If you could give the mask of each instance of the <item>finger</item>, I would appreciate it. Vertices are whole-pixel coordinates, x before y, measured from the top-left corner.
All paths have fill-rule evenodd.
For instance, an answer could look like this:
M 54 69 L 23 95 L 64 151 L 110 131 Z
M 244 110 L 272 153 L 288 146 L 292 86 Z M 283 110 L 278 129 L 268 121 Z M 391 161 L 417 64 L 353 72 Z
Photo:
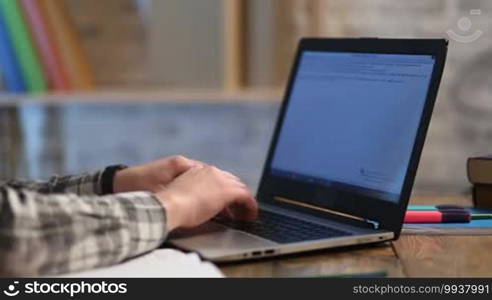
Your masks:
M 237 180 L 240 180 L 240 178 L 233 174 L 229 172 L 219 168 L 215 166 L 212 166 L 215 170 L 224 175 L 228 177 L 233 178 Z
M 163 166 L 163 170 L 162 171 L 166 173 L 171 172 L 172 172 L 172 177 L 176 177 L 184 173 L 190 169 L 195 165 L 193 161 L 185 156 L 178 155 L 169 158 L 165 160 L 164 159 L 165 163 Z
M 230 186 L 236 188 L 246 189 L 247 190 L 248 188 L 244 183 L 232 177 L 227 176 L 223 175 L 225 176 L 221 179 L 223 181 L 225 185 Z
M 227 178 L 239 183 L 243 186 L 246 186 L 242 181 L 240 178 L 235 175 L 231 173 L 226 171 L 220 170 L 223 175 Z
M 191 168 L 196 167 L 202 167 L 207 166 L 207 164 L 203 162 L 186 157 L 181 155 L 177 155 L 177 156 L 172 157 L 172 162 L 173 162 L 177 172 L 181 173 L 185 172 Z
M 235 219 L 248 220 L 255 220 L 257 217 L 258 205 L 256 200 L 252 194 L 247 190 L 242 190 L 239 194 L 234 201 L 229 207 L 230 208 Z
M 191 174 L 195 174 L 195 175 L 199 173 L 205 167 L 201 166 L 194 166 L 192 167 L 186 171 L 176 176 L 173 180 L 173 181 L 177 179 L 178 178 L 185 176 L 186 174 L 190 175 Z
M 192 159 L 189 159 L 191 162 L 194 168 L 195 167 L 203 167 L 207 165 L 205 162 L 200 161 Z
M 197 164 L 193 166 L 192 169 L 194 169 L 198 170 L 206 168 L 208 166 L 205 164 Z
M 238 178 L 232 174 L 217 167 L 213 165 L 208 165 L 207 167 L 208 171 L 212 173 L 221 177 L 230 179 L 239 180 L 239 178 Z
M 238 187 L 244 189 L 248 189 L 246 185 L 243 183 L 242 182 L 231 179 L 232 181 L 232 185 L 236 187 Z
M 222 218 L 233 219 L 234 219 L 234 215 L 230 208 L 227 207 L 223 209 L 218 215 L 218 217 Z
M 236 180 L 241 181 L 241 179 L 235 175 L 227 171 L 223 171 L 222 169 L 222 172 L 227 176 Z

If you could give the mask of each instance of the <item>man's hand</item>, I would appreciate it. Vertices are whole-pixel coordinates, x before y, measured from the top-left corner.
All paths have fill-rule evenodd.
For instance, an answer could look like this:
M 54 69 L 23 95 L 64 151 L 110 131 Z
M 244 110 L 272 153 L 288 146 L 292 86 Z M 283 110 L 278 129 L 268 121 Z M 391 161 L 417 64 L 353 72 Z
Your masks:
M 257 203 L 249 189 L 235 176 L 229 173 L 212 166 L 196 165 L 178 177 L 161 191 L 156 193 L 157 198 L 161 201 L 166 208 L 167 215 L 168 229 L 171 230 L 180 227 L 188 228 L 197 226 L 209 220 L 218 214 L 224 212 L 230 216 L 238 219 L 251 220 L 255 219 L 257 214 Z
M 181 156 L 173 156 L 171 157 L 165 158 L 148 163 L 132 167 L 127 168 L 117 172 L 114 178 L 113 187 L 114 193 L 118 193 L 136 191 L 148 191 L 156 193 L 164 188 L 178 176 L 195 166 L 205 165 L 201 162 L 197 161 Z

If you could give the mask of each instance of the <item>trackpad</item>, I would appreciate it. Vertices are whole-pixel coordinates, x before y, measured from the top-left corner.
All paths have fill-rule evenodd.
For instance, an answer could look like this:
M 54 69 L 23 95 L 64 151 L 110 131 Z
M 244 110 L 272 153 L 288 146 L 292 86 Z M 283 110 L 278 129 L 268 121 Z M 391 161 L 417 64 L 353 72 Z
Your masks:
M 271 241 L 229 228 L 213 222 L 209 222 L 192 229 L 181 229 L 171 235 L 169 242 L 177 247 L 198 252 L 203 256 L 210 259 L 221 257 L 227 255 L 237 254 L 239 252 L 246 251 L 250 249 L 254 249 L 279 245 Z

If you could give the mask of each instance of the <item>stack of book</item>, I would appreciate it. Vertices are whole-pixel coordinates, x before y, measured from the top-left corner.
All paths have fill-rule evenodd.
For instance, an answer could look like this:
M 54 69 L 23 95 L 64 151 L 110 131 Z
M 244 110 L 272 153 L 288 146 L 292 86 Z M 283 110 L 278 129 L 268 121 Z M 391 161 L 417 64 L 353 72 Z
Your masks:
M 467 166 L 467 172 L 469 181 L 473 184 L 473 200 L 476 207 L 485 207 L 492 208 L 492 155 L 488 156 L 472 157 L 468 159 Z
M 70 16 L 64 4 L 64 0 L 0 0 L 0 69 L 1 85 L 5 91 L 16 93 L 43 93 L 49 91 L 87 90 L 93 87 L 93 75 L 86 56 L 83 51 Z

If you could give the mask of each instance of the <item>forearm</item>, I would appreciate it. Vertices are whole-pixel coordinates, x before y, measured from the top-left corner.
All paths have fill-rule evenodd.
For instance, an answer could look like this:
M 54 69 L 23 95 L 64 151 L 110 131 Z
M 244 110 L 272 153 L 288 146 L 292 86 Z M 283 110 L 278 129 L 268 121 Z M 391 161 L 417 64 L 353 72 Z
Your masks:
M 4 276 L 29 276 L 61 274 L 114 264 L 158 247 L 167 235 L 165 208 L 152 194 L 144 192 L 102 196 L 78 196 L 74 194 L 58 195 L 45 195 L 29 191 L 15 189 L 11 187 L 2 187 L 0 197 L 0 274 Z

